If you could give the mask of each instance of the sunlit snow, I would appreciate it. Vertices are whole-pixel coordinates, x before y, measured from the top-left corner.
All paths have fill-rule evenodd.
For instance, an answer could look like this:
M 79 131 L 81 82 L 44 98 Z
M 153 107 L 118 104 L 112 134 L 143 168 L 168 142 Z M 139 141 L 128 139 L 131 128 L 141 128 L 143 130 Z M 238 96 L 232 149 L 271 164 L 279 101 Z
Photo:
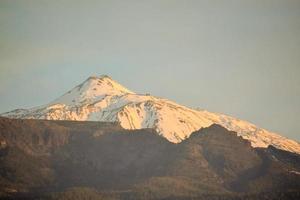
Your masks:
M 38 119 L 61 120 L 96 121 L 118 121 L 126 129 L 154 128 L 160 134 L 172 142 L 177 143 L 189 137 L 191 133 L 204 127 L 207 127 L 214 123 L 219 124 L 230 130 L 234 131 L 244 138 L 250 141 L 253 147 L 266 147 L 270 145 L 289 151 L 300 153 L 300 144 L 295 141 L 291 140 L 257 127 L 251 123 L 220 114 L 198 109 L 192 109 L 178 104 L 169 100 L 147 95 L 137 94 L 129 90 L 107 76 L 102 76 L 98 77 L 91 77 L 59 98 L 46 105 L 26 110 L 21 108 L 1 115 L 13 118 L 27 118 Z

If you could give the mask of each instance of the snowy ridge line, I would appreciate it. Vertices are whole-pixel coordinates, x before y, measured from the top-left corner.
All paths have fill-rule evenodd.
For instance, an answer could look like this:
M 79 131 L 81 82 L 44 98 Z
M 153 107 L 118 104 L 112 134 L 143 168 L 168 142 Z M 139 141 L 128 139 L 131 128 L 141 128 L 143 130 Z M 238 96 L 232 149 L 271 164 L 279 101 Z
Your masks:
M 119 122 L 123 128 L 128 129 L 153 128 L 161 135 L 172 142 L 178 143 L 189 137 L 191 133 L 205 127 L 207 127 L 215 123 L 221 125 L 231 131 L 235 131 L 240 136 L 250 141 L 253 147 L 265 147 L 272 145 L 278 148 L 300 154 L 300 144 L 297 142 L 260 128 L 251 123 L 222 114 L 209 112 L 205 110 L 198 110 L 189 108 L 178 104 L 172 101 L 162 98 L 155 97 L 150 95 L 136 94 L 110 78 L 104 75 L 99 77 L 93 76 L 52 102 L 48 104 L 29 109 L 18 109 L 10 112 L 4 113 L 1 116 L 12 118 L 22 118 L 37 119 L 60 120 L 95 121 Z

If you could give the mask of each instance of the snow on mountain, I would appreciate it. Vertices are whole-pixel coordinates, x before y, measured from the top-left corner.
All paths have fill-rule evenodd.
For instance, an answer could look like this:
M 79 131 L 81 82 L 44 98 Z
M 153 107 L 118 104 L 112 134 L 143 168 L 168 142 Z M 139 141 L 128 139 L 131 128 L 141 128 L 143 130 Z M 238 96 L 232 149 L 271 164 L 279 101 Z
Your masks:
M 51 105 L 56 104 L 72 105 L 81 104 L 85 104 L 97 101 L 102 99 L 107 96 L 116 96 L 126 94 L 134 94 L 134 93 L 124 87 L 110 78 L 110 77 L 109 77 L 105 75 L 99 77 L 93 76 L 88 78 L 86 81 L 79 85 L 51 103 Z
M 29 109 L 19 109 L 2 114 L 2 116 L 12 118 L 23 118 L 38 119 L 61 120 L 96 121 L 118 121 L 125 129 L 155 128 L 159 134 L 166 138 L 171 142 L 178 143 L 189 137 L 191 133 L 204 127 L 207 127 L 214 123 L 219 124 L 232 131 L 236 132 L 245 139 L 249 140 L 254 147 L 265 147 L 272 145 L 278 148 L 293 152 L 300 153 L 300 145 L 298 142 L 291 140 L 257 127 L 251 123 L 221 114 L 209 112 L 204 110 L 192 109 L 178 104 L 169 100 L 148 95 L 137 94 L 129 90 L 107 76 L 91 77 L 62 96 L 49 104 Z

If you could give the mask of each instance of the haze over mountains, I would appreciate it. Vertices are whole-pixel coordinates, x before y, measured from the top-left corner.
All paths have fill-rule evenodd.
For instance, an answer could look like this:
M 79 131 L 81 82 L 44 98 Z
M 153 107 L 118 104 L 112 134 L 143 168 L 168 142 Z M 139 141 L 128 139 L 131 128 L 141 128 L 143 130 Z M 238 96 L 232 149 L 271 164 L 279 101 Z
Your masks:
M 204 127 L 207 127 L 213 124 L 219 124 L 228 129 L 236 132 L 245 139 L 249 140 L 253 147 L 266 147 L 271 145 L 284 150 L 300 153 L 300 143 L 283 137 L 256 126 L 248 122 L 225 115 L 198 109 L 192 109 L 163 98 L 152 96 L 148 94 L 136 94 L 115 81 L 108 76 L 104 75 L 98 77 L 94 76 L 89 78 L 81 84 L 75 87 L 57 99 L 45 105 L 36 107 L 29 109 L 17 109 L 13 111 L 1 114 L 2 116 L 12 118 L 35 119 L 62 120 L 91 121 L 118 122 L 123 128 L 128 129 L 154 128 L 158 133 L 170 141 L 175 143 L 179 143 L 189 137 L 191 133 Z

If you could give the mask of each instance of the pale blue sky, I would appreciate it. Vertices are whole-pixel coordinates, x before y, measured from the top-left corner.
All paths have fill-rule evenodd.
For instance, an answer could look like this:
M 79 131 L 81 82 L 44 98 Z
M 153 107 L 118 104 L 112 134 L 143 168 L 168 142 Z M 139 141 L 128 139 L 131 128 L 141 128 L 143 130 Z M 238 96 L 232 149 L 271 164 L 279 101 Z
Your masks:
M 205 1 L 179 0 L 137 1 L 125 0 L 90 1 L 38 0 L 0 0 L 0 113 L 17 108 L 26 108 L 47 103 L 83 81 L 90 75 L 107 74 L 133 91 L 165 97 L 191 107 L 199 107 L 211 111 L 224 113 L 250 121 L 262 127 L 300 141 L 300 0 L 293 0 L 225 0 L 209 0 Z

